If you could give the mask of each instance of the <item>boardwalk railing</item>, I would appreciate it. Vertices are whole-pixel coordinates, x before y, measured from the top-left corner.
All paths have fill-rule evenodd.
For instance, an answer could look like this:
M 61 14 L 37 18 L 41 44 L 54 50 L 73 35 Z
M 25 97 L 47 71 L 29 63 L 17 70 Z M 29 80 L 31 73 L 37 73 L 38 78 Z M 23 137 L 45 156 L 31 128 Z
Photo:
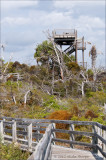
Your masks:
M 28 150 L 32 152 L 35 150 L 35 146 L 38 144 L 39 140 L 43 137 L 43 133 L 40 132 L 45 132 L 46 128 L 48 125 L 48 123 L 42 123 L 36 122 L 32 123 L 28 121 L 27 122 L 20 120 L 15 120 L 6 118 L 4 119 L 3 117 L 3 120 L 0 120 L 0 137 L 2 142 L 5 143 L 16 143 L 16 142 L 20 144 L 21 149 L 26 150 Z
M 49 159 L 49 158 L 51 154 L 51 144 L 56 143 L 65 143 L 69 144 L 70 147 L 75 147 L 75 145 L 80 146 L 88 147 L 92 148 L 92 151 L 97 154 L 98 152 L 101 153 L 104 158 L 106 158 L 106 126 L 103 125 L 96 122 L 75 121 L 59 120 L 50 120 L 30 119 L 23 119 L 3 117 L 0 121 L 0 131 L 3 143 L 8 142 L 6 143 L 17 142 L 20 144 L 21 148 L 33 152 L 33 159 L 45 160 Z M 89 143 L 85 142 L 78 141 L 78 136 L 83 136 L 89 138 Z M 62 133 L 69 135 L 67 139 L 59 138 L 57 133 L 61 134 Z M 62 129 L 61 127 L 59 128 L 57 124 L 67 125 L 69 127 L 66 129 Z M 77 129 L 81 129 L 81 125 L 83 129 L 85 126 L 87 131 L 80 131 Z M 57 125 L 56 126 L 56 127 L 53 126 Z M 27 159 L 30 160 L 30 159 L 31 158 Z
M 54 128 L 53 124 L 49 124 L 49 126 L 47 128 L 45 133 L 43 137 L 40 141 L 36 147 L 36 151 L 34 153 L 34 160 L 46 160 L 50 158 L 51 156 L 51 147 L 53 135 L 52 133 L 52 129 Z M 30 158 L 28 159 L 30 160 Z

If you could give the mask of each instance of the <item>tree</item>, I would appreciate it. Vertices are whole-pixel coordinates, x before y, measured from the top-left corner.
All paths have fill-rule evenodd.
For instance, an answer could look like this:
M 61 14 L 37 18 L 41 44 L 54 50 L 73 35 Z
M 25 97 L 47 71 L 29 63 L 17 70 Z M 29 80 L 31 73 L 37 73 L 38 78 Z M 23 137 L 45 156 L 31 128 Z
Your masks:
M 53 63 L 53 58 L 54 52 L 52 44 L 46 40 L 47 41 L 44 41 L 40 44 L 39 44 L 35 50 L 36 50 L 34 54 L 34 58 L 36 58 L 38 64 L 40 61 L 41 65 L 49 64 Z
M 95 45 L 93 45 L 89 53 L 90 56 L 91 54 L 92 66 L 92 70 L 96 69 L 95 68 L 97 55 L 97 51 Z

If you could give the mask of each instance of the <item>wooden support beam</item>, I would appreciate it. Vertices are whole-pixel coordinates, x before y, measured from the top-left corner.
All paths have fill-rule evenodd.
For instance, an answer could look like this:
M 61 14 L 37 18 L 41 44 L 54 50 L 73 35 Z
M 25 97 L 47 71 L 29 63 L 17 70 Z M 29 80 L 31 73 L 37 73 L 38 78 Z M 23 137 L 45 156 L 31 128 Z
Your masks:
M 55 132 L 52 132 L 52 138 L 56 138 L 56 136 Z M 55 123 L 51 124 L 54 126 L 51 128 L 56 129 L 56 124 Z M 54 140 L 53 142 L 52 142 L 54 146 L 55 144 Z
M 72 123 L 69 128 L 70 131 L 74 131 L 74 125 Z M 74 140 L 74 136 L 71 132 L 70 137 L 70 141 L 74 141 L 75 139 Z M 72 143 L 71 145 L 70 143 L 70 147 L 73 148 L 74 148 Z
M 96 136 L 92 136 L 92 145 L 97 145 L 98 143 L 98 138 Z M 97 132 L 97 126 L 93 125 L 92 127 L 92 131 L 95 135 Z M 94 153 L 98 153 L 98 151 L 97 147 L 94 147 L 93 150 Z
M 82 39 L 82 57 L 83 67 L 84 69 L 84 36 Z
M 16 121 L 13 120 L 12 129 L 12 141 L 15 142 L 17 141 L 17 137 L 16 128 Z
M 28 131 L 28 149 L 29 151 L 32 150 L 32 123 L 27 127 Z
M 75 61 L 77 64 L 77 31 L 76 29 L 75 40 Z
M 103 152 L 105 152 L 106 154 L 106 143 L 103 143 L 103 149 L 102 147 Z M 106 141 L 106 131 L 104 129 L 103 132 L 103 137 Z
M 1 121 L 0 124 L 0 138 L 2 143 L 4 143 L 4 132 L 3 125 L 3 121 Z
M 40 129 L 39 122 L 36 123 L 37 127 L 36 125 L 37 130 L 37 134 L 38 134 L 36 141 L 37 140 L 38 143 L 40 139 L 40 135 L 39 137 L 40 133 Z

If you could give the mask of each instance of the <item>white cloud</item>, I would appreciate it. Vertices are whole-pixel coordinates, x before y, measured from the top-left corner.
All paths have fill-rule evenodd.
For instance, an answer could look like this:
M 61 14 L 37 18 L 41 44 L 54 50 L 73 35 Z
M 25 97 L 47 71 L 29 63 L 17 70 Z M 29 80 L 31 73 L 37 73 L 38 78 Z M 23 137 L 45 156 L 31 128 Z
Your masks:
M 58 8 L 62 8 L 66 9 L 73 8 L 74 7 L 74 3 L 70 1 L 54 1 L 54 7 Z
M 74 18 L 73 16 L 67 15 L 63 12 L 55 11 L 51 11 L 48 15 L 48 12 L 42 11 L 31 11 L 29 15 L 26 18 L 25 16 L 21 17 L 6 17 L 2 20 L 2 24 L 5 24 L 5 26 L 9 26 L 10 24 L 10 29 L 14 38 L 14 44 L 16 40 L 16 43 L 19 44 L 18 41 L 19 39 L 22 44 L 25 42 L 26 42 L 28 38 L 29 40 L 28 42 L 35 38 L 35 41 L 39 39 L 42 37 L 42 31 L 46 29 L 62 29 L 66 28 L 66 29 L 70 28 L 75 29 L 73 28 L 78 29 L 78 32 L 79 36 L 83 36 L 84 35 L 90 40 L 91 37 L 92 42 L 98 36 L 103 35 L 105 26 L 105 22 L 101 19 L 99 17 L 81 16 Z M 17 25 L 25 25 L 24 33 L 23 30 L 19 29 L 20 37 L 19 36 L 14 37 L 16 31 L 14 29 L 12 32 L 11 27 L 12 25 L 12 29 L 15 28 L 13 29 L 17 28 Z M 37 35 L 38 36 L 40 37 L 37 38 Z M 35 36 L 32 35 L 36 35 L 36 38 Z M 99 28 L 99 33 L 98 31 Z M 43 27 L 43 30 L 42 29 Z M 93 37 L 93 40 L 92 39 Z M 25 40 L 22 40 L 23 39 Z
M 29 18 L 21 17 L 5 17 L 1 22 L 4 26 L 5 24 L 8 25 L 12 25 L 12 26 L 16 25 L 20 25 L 29 24 L 30 23 L 30 19 Z
M 42 15 L 42 20 L 44 20 L 44 23 L 43 24 L 47 26 L 50 25 L 50 26 L 55 25 L 59 25 L 59 26 L 64 23 L 65 23 L 66 26 L 66 22 L 68 22 L 71 18 L 71 16 L 67 16 L 63 14 L 65 13 L 59 12 L 54 11 L 56 12 L 52 12 L 49 14 L 45 13 L 45 15 Z
M 100 28 L 104 29 L 105 27 L 105 21 L 104 21 L 98 17 L 82 16 L 81 15 L 78 19 L 77 21 L 76 19 L 76 23 L 80 26 L 78 27 L 84 28 L 82 27 L 89 28 L 96 28 L 96 29 Z
M 12 1 L 6 1 L 6 4 L 8 2 L 9 6 L 5 6 L 9 11 L 5 14 L 3 19 L 2 20 L 2 32 L 4 32 L 6 41 L 8 41 L 8 45 L 11 45 L 11 50 L 12 50 L 14 46 L 14 51 L 18 58 L 18 52 L 20 58 L 22 55 L 31 54 L 33 55 L 33 50 L 35 46 L 31 45 L 33 44 L 37 45 L 36 44 L 41 42 L 46 38 L 42 31 L 44 31 L 48 29 L 52 30 L 53 29 L 62 29 L 66 28 L 70 29 L 70 28 L 74 29 L 74 28 L 78 30 L 78 36 L 80 37 L 85 36 L 85 39 L 94 43 L 102 52 L 105 50 L 103 46 L 105 44 L 101 42 L 103 42 L 104 38 L 105 23 L 104 19 L 100 18 L 98 14 L 98 16 L 94 15 L 93 16 L 88 13 L 85 15 L 77 12 L 77 16 L 74 16 L 73 11 L 75 11 L 74 5 L 82 5 L 82 3 L 78 2 L 78 1 L 74 3 L 73 1 L 54 1 L 55 9 L 54 8 L 50 11 L 44 10 L 40 8 L 40 9 L 35 7 L 32 11 L 29 7 L 33 6 L 38 4 L 38 1 L 28 1 L 28 3 L 25 3 L 25 1 L 20 2 L 20 1 L 16 3 L 16 2 L 12 3 Z M 25 12 L 21 9 L 22 16 L 20 13 L 20 8 L 22 7 L 26 7 Z M 88 2 L 89 5 L 95 4 L 92 1 Z M 89 50 L 85 51 L 86 55 L 88 55 L 88 51 Z M 100 4 L 98 2 L 94 2 L 97 3 L 94 5 L 98 5 Z M 83 5 L 88 5 L 85 1 Z M 79 54 L 79 59 L 81 59 L 80 56 L 82 54 Z M 100 5 L 104 5 L 101 1 Z M 58 8 L 62 8 L 59 11 Z M 88 56 L 86 56 L 87 60 Z M 63 9 L 68 9 L 66 10 Z M 14 13 L 12 14 L 9 13 Z M 102 46 L 101 48 L 99 47 Z
M 78 7 L 83 6 L 90 6 L 95 5 L 93 6 L 100 5 L 100 6 L 103 5 L 105 6 L 105 0 L 101 1 L 95 1 L 97 0 L 91 1 L 85 1 L 87 0 L 83 1 L 78 0 L 76 1 L 70 1 L 72 0 L 68 1 L 62 1 L 64 0 L 59 1 L 56 1 L 54 0 L 54 7 L 64 9 L 71 9 L 76 6 L 80 6 Z
M 35 0 L 36 1 L 24 0 L 25 1 L 21 0 L 23 1 L 19 0 L 20 1 L 16 0 L 10 1 L 11 0 L 7 0 L 5 1 L 1 1 L 2 9 L 9 10 L 19 8 L 23 8 L 28 7 L 35 6 L 39 3 L 37 2 L 39 1 Z

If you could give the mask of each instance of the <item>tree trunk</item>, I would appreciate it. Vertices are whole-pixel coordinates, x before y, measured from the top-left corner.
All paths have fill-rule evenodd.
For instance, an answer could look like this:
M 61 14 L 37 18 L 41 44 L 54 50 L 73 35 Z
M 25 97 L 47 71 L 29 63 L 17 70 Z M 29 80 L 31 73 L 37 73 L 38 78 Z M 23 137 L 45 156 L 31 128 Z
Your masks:
M 82 82 L 81 90 L 82 92 L 82 97 L 84 97 L 85 96 L 84 91 L 84 82 Z
M 52 94 L 53 96 L 54 86 L 54 65 L 53 63 L 52 75 Z
M 13 98 L 13 101 L 16 105 L 16 100 L 14 95 L 12 98 Z
M 24 97 L 24 106 L 26 106 L 27 98 L 27 96 L 30 91 L 31 90 L 27 91 Z

